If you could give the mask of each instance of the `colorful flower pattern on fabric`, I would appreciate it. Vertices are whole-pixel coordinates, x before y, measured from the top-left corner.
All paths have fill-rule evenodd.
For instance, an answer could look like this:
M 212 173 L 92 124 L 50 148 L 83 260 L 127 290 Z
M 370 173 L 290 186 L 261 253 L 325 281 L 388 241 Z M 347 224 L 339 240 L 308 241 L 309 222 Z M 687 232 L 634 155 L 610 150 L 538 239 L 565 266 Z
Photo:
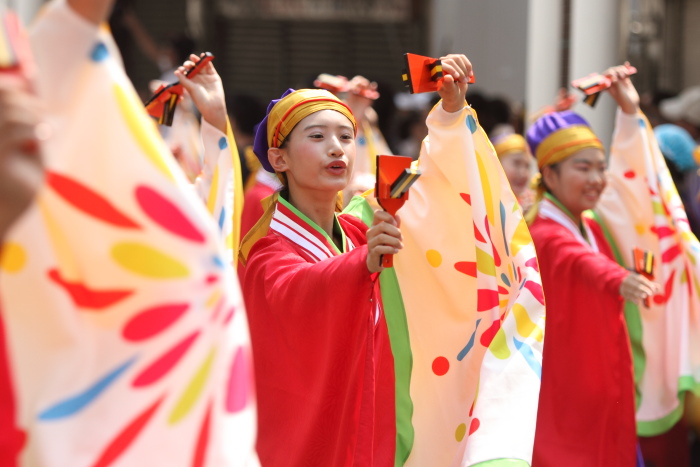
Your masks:
M 700 245 L 691 231 L 683 205 L 649 124 L 644 115 L 626 115 L 618 111 L 616 127 L 610 158 L 610 181 L 596 210 L 609 232 L 625 267 L 632 268 L 632 249 L 636 247 L 653 252 L 655 281 L 662 287 L 662 292 L 654 296 L 650 308 L 628 309 L 626 317 L 635 363 L 635 381 L 638 395 L 637 422 L 638 433 L 644 436 L 653 436 L 665 432 L 682 417 L 684 392 L 696 388 L 700 381 L 700 348 L 693 343 L 700 341 L 700 268 L 698 264 Z
M 428 118 L 429 137 L 425 140 L 419 163 L 423 174 L 413 187 L 401 213 L 405 249 L 395 257 L 395 267 L 406 311 L 413 362 L 410 387 L 415 438 L 406 466 L 439 465 L 472 465 L 503 456 L 504 443 L 508 444 L 509 457 L 531 462 L 542 360 L 541 354 L 544 337 L 544 301 L 534 248 L 520 209 L 495 154 L 472 109 L 467 107 L 458 116 L 446 113 L 438 106 Z M 505 381 L 518 381 L 518 388 Z
M 88 25 L 62 1 L 49 5 L 35 26 L 31 41 L 41 73 L 39 89 L 51 96 L 73 96 L 65 106 L 49 107 L 48 118 L 58 130 L 46 147 L 47 183 L 34 206 L 16 227 L 3 250 L 0 296 L 16 378 L 21 426 L 27 427 L 28 439 L 21 454 L 24 463 L 61 466 L 68 458 L 77 466 L 146 465 L 191 463 L 198 466 L 229 465 L 258 465 L 253 451 L 255 416 L 247 325 L 238 283 L 226 255 L 219 230 L 174 161 L 116 59 L 116 46 L 105 30 Z M 72 54 L 54 70 L 48 53 L 58 37 L 66 39 L 60 45 Z

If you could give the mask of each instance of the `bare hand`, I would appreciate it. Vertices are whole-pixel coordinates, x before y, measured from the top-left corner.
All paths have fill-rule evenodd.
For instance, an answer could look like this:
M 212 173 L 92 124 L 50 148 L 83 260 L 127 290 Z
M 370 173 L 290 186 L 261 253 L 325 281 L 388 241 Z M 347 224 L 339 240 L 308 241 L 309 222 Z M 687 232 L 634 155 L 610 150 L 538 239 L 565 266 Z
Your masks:
M 359 123 L 366 118 L 367 109 L 371 107 L 373 100 L 362 95 L 362 91 L 372 91 L 376 92 L 377 86 L 377 82 L 370 82 L 367 78 L 358 75 L 351 79 L 348 84 L 349 87 L 346 99 L 348 105 Z
M 192 98 L 194 103 L 206 121 L 218 129 L 224 134 L 227 130 L 227 115 L 224 91 L 221 79 L 211 62 L 207 64 L 191 79 L 185 76 L 185 71 L 191 69 L 200 60 L 199 56 L 192 54 L 189 61 L 187 61 L 175 71 L 175 75 Z
M 646 301 L 661 291 L 661 287 L 657 284 L 636 273 L 630 273 L 622 282 L 620 289 L 620 293 L 625 300 L 638 305 L 642 305 Z
M 457 54 L 451 54 L 440 58 L 444 77 L 442 87 L 438 92 L 442 99 L 442 107 L 448 112 L 457 112 L 462 110 L 465 105 L 465 98 L 470 77 L 473 76 L 472 65 L 465 55 Z
M 381 263 L 381 256 L 385 254 L 397 254 L 403 247 L 401 231 L 399 230 L 400 220 L 383 210 L 375 210 L 374 217 L 372 225 L 367 232 L 368 255 L 366 261 L 368 269 L 370 273 L 380 272 L 384 269 Z
M 636 114 L 639 109 L 640 98 L 638 93 L 627 74 L 626 66 L 629 66 L 629 62 L 625 62 L 624 66 L 611 67 L 603 73 L 611 78 L 612 84 L 608 91 L 624 113 L 629 114 Z
M 42 109 L 37 99 L 26 90 L 23 84 L 16 80 L 1 78 L 0 83 L 0 238 L 2 238 L 10 226 L 29 205 L 43 181 L 43 169 L 40 151 L 40 140 L 46 137 L 47 124 L 41 122 Z

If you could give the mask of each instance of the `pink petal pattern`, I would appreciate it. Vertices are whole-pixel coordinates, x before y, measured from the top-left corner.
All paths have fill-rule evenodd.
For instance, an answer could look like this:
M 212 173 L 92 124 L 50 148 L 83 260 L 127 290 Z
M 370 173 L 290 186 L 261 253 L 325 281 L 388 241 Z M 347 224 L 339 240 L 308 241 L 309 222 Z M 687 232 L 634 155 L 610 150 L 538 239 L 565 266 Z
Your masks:
M 128 341 L 135 342 L 146 340 L 162 332 L 175 322 L 186 312 L 189 307 L 189 303 L 175 303 L 155 306 L 142 311 L 135 315 L 124 327 L 122 333 L 123 337 Z
M 154 383 L 159 380 L 169 372 L 178 362 L 197 338 L 201 331 L 195 331 L 183 339 L 145 369 L 135 378 L 132 384 L 135 387 L 143 387 Z
M 62 287 L 70 296 L 76 306 L 83 309 L 97 311 L 101 311 L 119 302 L 133 294 L 133 290 L 115 289 L 99 290 L 90 288 L 82 283 L 66 281 L 57 269 L 51 269 L 48 273 L 49 278 L 55 283 Z
M 140 414 L 131 422 L 110 442 L 96 462 L 91 467 L 106 467 L 112 465 L 131 444 L 143 429 L 156 411 L 163 400 L 162 397 Z
M 70 177 L 53 172 L 48 172 L 46 176 L 46 183 L 50 187 L 67 202 L 84 213 L 96 219 L 115 226 L 125 228 L 139 228 L 141 227 L 119 210 L 105 197 L 96 191 Z
M 250 358 L 244 347 L 239 347 L 236 352 L 231 367 L 228 380 L 228 387 L 225 404 L 226 411 L 230 413 L 235 413 L 244 409 L 248 403 L 250 391 L 250 384 L 252 373 L 251 371 Z
M 203 235 L 174 203 L 153 189 L 144 185 L 142 185 L 136 188 L 135 194 L 137 201 L 145 213 L 155 222 L 163 228 L 175 235 L 190 241 L 197 243 L 202 243 L 206 240 Z

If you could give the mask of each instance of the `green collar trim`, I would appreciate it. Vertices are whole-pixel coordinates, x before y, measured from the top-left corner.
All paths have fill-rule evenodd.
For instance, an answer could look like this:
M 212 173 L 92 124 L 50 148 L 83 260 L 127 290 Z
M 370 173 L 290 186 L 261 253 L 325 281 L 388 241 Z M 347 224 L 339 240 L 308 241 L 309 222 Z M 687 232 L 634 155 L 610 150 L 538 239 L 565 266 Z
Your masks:
M 573 220 L 578 224 L 580 223 L 580 219 L 577 220 L 569 210 L 553 195 L 549 192 L 545 192 L 543 196 L 553 203 Z
M 295 207 L 280 195 L 278 198 L 278 202 L 279 202 L 289 209 L 296 215 L 325 238 L 329 245 L 331 245 L 338 254 L 341 254 L 346 252 L 347 239 L 345 233 L 339 223 L 337 214 L 334 214 L 334 220 L 333 231 L 341 235 L 341 240 L 342 250 L 338 248 L 338 247 L 329 235 L 313 221 Z
M 590 244 L 590 240 L 589 240 L 581 218 L 576 219 L 570 211 L 553 195 L 549 192 L 545 192 L 543 196 L 553 203 L 569 217 L 578 227 L 585 240 Z

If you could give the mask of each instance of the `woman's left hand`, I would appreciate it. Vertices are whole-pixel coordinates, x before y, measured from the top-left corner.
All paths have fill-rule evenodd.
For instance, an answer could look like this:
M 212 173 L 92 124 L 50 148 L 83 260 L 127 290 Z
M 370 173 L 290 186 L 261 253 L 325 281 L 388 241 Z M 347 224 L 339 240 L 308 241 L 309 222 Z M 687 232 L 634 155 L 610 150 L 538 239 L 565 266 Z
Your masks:
M 444 79 L 442 87 L 438 92 L 442 99 L 442 105 L 444 110 L 451 113 L 461 111 L 465 105 L 465 98 L 468 86 L 468 81 L 473 75 L 472 67 L 471 63 L 465 55 L 457 54 L 451 54 L 441 58 Z
M 43 183 L 44 172 L 41 151 L 41 143 L 47 136 L 48 125 L 42 121 L 46 110 L 38 99 L 28 92 L 25 84 L 10 77 L 5 77 L 0 74 L 0 243 L 6 231 L 26 209 Z
M 611 78 L 612 84 L 608 91 L 624 113 L 633 115 L 637 113 L 639 109 L 640 99 L 638 92 L 632 83 L 627 73 L 627 68 L 630 62 L 625 62 L 624 66 L 611 67 L 603 73 Z
M 225 134 L 227 130 L 227 114 L 224 91 L 222 81 L 216 70 L 211 62 L 207 64 L 191 79 L 185 76 L 185 71 L 194 67 L 201 58 L 193 53 L 187 61 L 174 72 L 177 78 L 190 95 L 193 101 L 205 120 Z

